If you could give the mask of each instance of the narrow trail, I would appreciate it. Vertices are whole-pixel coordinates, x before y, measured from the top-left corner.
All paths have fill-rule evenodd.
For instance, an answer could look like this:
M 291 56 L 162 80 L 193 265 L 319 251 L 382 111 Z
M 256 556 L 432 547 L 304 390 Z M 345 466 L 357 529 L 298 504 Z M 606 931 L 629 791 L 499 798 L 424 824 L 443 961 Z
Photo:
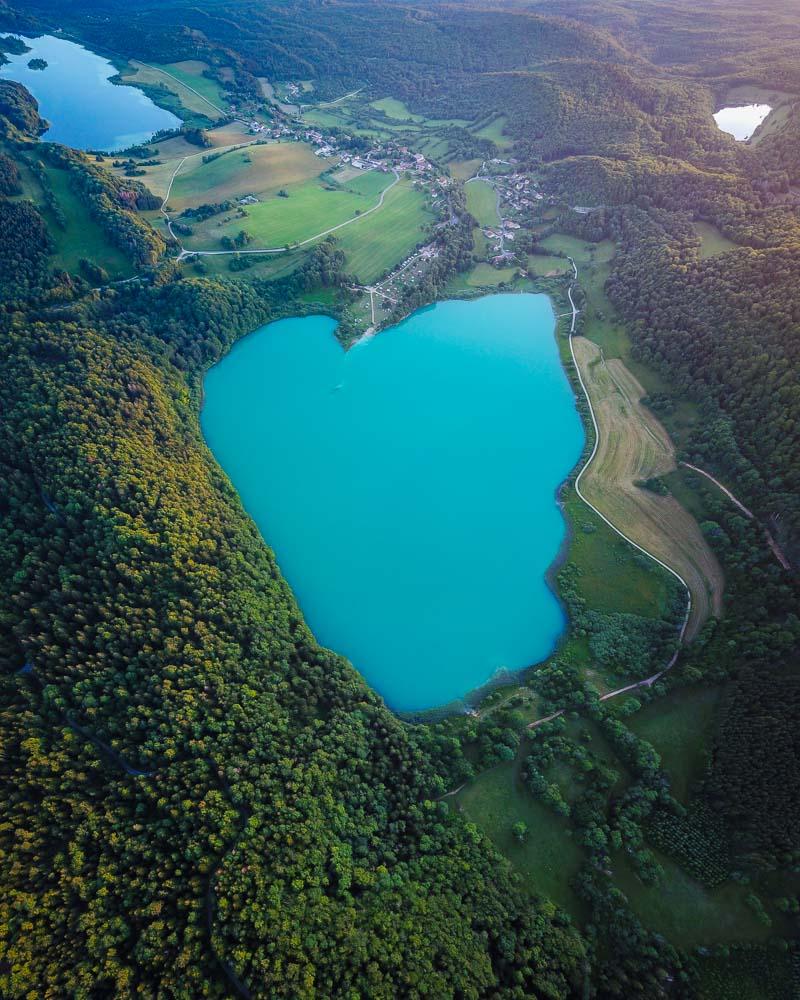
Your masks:
M 354 91 L 344 95 L 336 100 L 314 104 L 300 104 L 299 108 L 321 108 L 332 107 L 358 94 L 365 88 L 361 87 Z
M 682 461 L 678 464 L 703 476 L 713 483 L 748 519 L 760 523 L 753 513 L 723 484 L 711 474 L 701 468 L 690 463 Z M 791 570 L 791 564 L 765 524 L 760 524 L 769 547 L 784 570 Z

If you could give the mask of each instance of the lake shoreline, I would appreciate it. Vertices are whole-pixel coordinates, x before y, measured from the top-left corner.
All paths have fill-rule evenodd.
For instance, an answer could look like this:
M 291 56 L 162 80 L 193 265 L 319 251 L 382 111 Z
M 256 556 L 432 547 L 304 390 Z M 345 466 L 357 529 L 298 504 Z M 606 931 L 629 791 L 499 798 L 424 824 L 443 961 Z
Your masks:
M 537 435 L 523 434 L 524 442 L 520 445 L 518 441 L 516 445 L 522 447 L 525 454 L 531 453 L 527 449 L 542 447 L 539 437 L 556 434 L 555 440 L 559 440 L 558 436 L 566 433 L 564 426 L 573 428 L 568 435 L 577 434 L 580 438 L 580 447 L 574 461 L 570 465 L 566 473 L 560 473 L 561 478 L 550 494 L 550 499 L 545 501 L 541 492 L 536 493 L 536 485 L 546 474 L 543 466 L 538 465 L 532 469 L 527 464 L 519 468 L 514 467 L 510 473 L 501 465 L 498 472 L 503 482 L 506 475 L 511 474 L 509 482 L 518 481 L 517 489 L 523 489 L 522 496 L 528 496 L 524 489 L 518 484 L 524 481 L 534 489 L 534 501 L 524 500 L 522 509 L 529 509 L 525 504 L 535 503 L 531 509 L 541 511 L 536 516 L 540 519 L 533 523 L 528 523 L 520 527 L 514 522 L 517 530 L 522 532 L 520 544 L 531 545 L 531 541 L 525 542 L 525 538 L 535 538 L 539 539 L 536 543 L 537 548 L 547 543 L 548 532 L 554 529 L 548 525 L 558 525 L 559 541 L 554 555 L 544 564 L 538 563 L 543 568 L 530 572 L 530 567 L 537 566 L 538 556 L 529 564 L 524 560 L 528 558 L 524 554 L 502 555 L 502 541 L 500 550 L 495 551 L 488 539 L 495 537 L 502 538 L 505 530 L 501 525 L 511 510 L 515 510 L 513 496 L 509 499 L 501 488 L 490 478 L 490 487 L 483 485 L 482 489 L 488 489 L 487 498 L 489 505 L 486 509 L 490 518 L 499 498 L 502 506 L 496 512 L 507 511 L 499 519 L 495 517 L 493 523 L 489 522 L 483 525 L 483 533 L 474 537 L 474 530 L 471 525 L 468 533 L 464 538 L 471 538 L 472 542 L 465 542 L 462 538 L 461 547 L 466 549 L 470 556 L 467 564 L 472 568 L 473 554 L 470 547 L 475 545 L 475 537 L 478 537 L 478 548 L 474 551 L 474 556 L 484 560 L 490 560 L 486 565 L 494 565 L 491 559 L 501 559 L 497 566 L 502 567 L 502 577 L 498 579 L 492 590 L 492 597 L 488 599 L 486 608 L 480 604 L 481 612 L 469 611 L 469 600 L 475 601 L 474 594 L 470 594 L 464 610 L 463 621 L 467 623 L 466 632 L 475 627 L 473 619 L 491 611 L 493 604 L 499 600 L 502 605 L 504 600 L 493 594 L 495 589 L 502 591 L 502 587 L 511 587 L 510 595 L 505 598 L 511 601 L 513 607 L 520 608 L 526 599 L 525 595 L 540 592 L 543 588 L 547 593 L 547 606 L 551 609 L 542 617 L 543 608 L 538 608 L 537 601 L 545 599 L 541 597 L 535 600 L 531 597 L 530 612 L 517 612 L 517 616 L 512 620 L 516 622 L 515 629 L 523 628 L 523 632 L 529 631 L 531 635 L 540 635 L 534 643 L 553 643 L 529 660 L 519 667 L 498 667 L 493 674 L 481 682 L 469 684 L 468 672 L 465 679 L 468 686 L 454 698 L 444 699 L 424 707 L 405 707 L 402 702 L 408 700 L 406 695 L 398 696 L 398 691 L 392 692 L 391 683 L 388 689 L 376 679 L 377 668 L 373 667 L 368 669 L 366 674 L 362 673 L 376 692 L 383 697 L 387 704 L 397 716 L 408 721 L 418 721 L 424 718 L 429 720 L 432 713 L 439 716 L 452 714 L 464 711 L 465 706 L 470 705 L 483 698 L 495 687 L 512 683 L 544 662 L 554 654 L 565 640 L 569 631 L 569 618 L 567 609 L 558 592 L 557 583 L 557 574 L 563 565 L 572 535 L 563 500 L 563 491 L 580 459 L 585 443 L 585 433 L 573 387 L 558 350 L 557 331 L 557 324 L 554 306 L 551 297 L 542 293 L 524 293 L 526 294 L 504 295 L 490 294 L 482 296 L 476 300 L 463 301 L 456 299 L 447 302 L 434 304 L 418 310 L 396 327 L 388 328 L 381 337 L 370 338 L 371 342 L 381 342 L 387 338 L 393 343 L 380 350 L 395 351 L 405 337 L 413 337 L 417 334 L 415 328 L 403 330 L 411 319 L 412 323 L 434 324 L 428 332 L 428 336 L 433 336 L 434 342 L 438 344 L 437 349 L 454 350 L 453 339 L 458 340 L 461 334 L 459 329 L 448 327 L 446 331 L 437 330 L 435 324 L 439 322 L 439 317 L 444 306 L 446 315 L 451 316 L 446 307 L 456 307 L 456 315 L 460 316 L 462 322 L 464 316 L 469 316 L 476 308 L 481 315 L 506 315 L 520 317 L 527 316 L 520 328 L 518 324 L 521 320 L 517 319 L 511 322 L 517 324 L 512 333 L 506 332 L 497 333 L 499 321 L 487 324 L 475 335 L 468 346 L 468 351 L 474 355 L 471 363 L 477 365 L 475 378 L 479 379 L 475 386 L 481 386 L 479 399 L 487 393 L 493 392 L 492 386 L 491 365 L 497 362 L 491 360 L 491 353 L 485 362 L 481 353 L 487 350 L 494 351 L 508 351 L 511 343 L 515 345 L 503 364 L 511 363 L 512 371 L 516 371 L 515 377 L 518 388 L 513 391 L 519 391 L 519 385 L 523 390 L 523 399 L 525 393 L 536 394 L 536 379 L 540 377 L 536 373 L 540 368 L 529 369 L 533 356 L 537 358 L 536 365 L 540 366 L 545 363 L 539 355 L 544 350 L 546 356 L 550 359 L 541 371 L 547 371 L 548 385 L 561 387 L 557 390 L 561 399 L 568 398 L 570 418 L 565 414 L 561 420 L 552 419 L 553 415 L 549 410 L 544 423 L 553 426 L 546 428 L 540 428 L 541 433 Z M 341 655 L 345 657 L 358 669 L 357 665 L 372 662 L 363 653 L 360 655 L 348 646 L 347 642 L 331 640 L 331 636 L 325 627 L 320 628 L 319 622 L 315 617 L 314 602 L 310 614 L 308 608 L 309 598 L 302 585 L 298 585 L 296 577 L 296 568 L 292 564 L 292 557 L 290 557 L 288 566 L 283 556 L 282 543 L 276 543 L 271 531 L 262 532 L 262 536 L 275 553 L 282 572 L 294 594 L 310 629 L 319 643 L 327 648 L 331 648 Z M 203 436 L 210 451 L 222 468 L 226 471 L 250 516 L 259 524 L 260 514 L 262 521 L 266 514 L 258 508 L 258 500 L 254 498 L 252 490 L 252 470 L 245 472 L 250 478 L 245 481 L 249 484 L 242 487 L 237 482 L 237 476 L 245 473 L 234 471 L 230 466 L 231 459 L 229 455 L 220 454 L 212 431 L 209 437 L 209 420 L 215 420 L 214 408 L 218 404 L 212 399 L 212 412 L 209 414 L 209 387 L 205 384 L 201 389 L 202 415 L 201 419 Z M 349 382 L 353 378 L 357 379 L 359 370 L 364 364 L 363 352 L 355 352 L 345 351 L 336 337 L 334 322 L 326 317 L 306 317 L 302 319 L 323 319 L 332 327 L 329 331 L 331 340 L 340 358 L 339 368 L 341 375 L 336 377 L 342 382 Z M 457 664 L 461 662 L 462 655 L 456 649 L 451 653 L 448 645 L 448 652 L 426 668 L 427 673 L 435 675 L 433 687 L 441 690 L 449 684 L 457 686 L 457 676 L 461 671 Z M 418 537 L 413 534 L 412 528 L 405 523 L 409 514 L 409 510 L 403 509 L 403 513 L 398 524 L 404 532 L 409 532 L 409 544 L 413 545 L 416 551 L 421 552 L 419 563 L 424 564 L 425 540 L 425 532 L 431 530 L 431 526 L 434 522 L 428 514 L 417 526 L 422 534 Z M 470 517 L 469 510 L 477 504 L 476 510 L 482 510 L 480 496 L 476 498 L 471 492 L 467 494 L 471 502 L 465 507 L 459 500 L 453 508 L 448 508 L 448 520 L 452 519 L 452 512 L 456 511 L 459 517 Z M 538 322 L 546 321 L 547 327 L 547 332 L 541 331 L 549 343 L 549 347 L 545 350 L 543 341 L 531 340 L 531 329 L 529 325 L 533 316 L 539 316 Z M 490 643 L 499 641 L 500 648 L 507 641 L 508 628 L 500 624 L 496 629 L 488 628 L 488 632 L 493 635 Z M 422 626 L 418 624 L 412 636 L 412 640 L 421 643 L 421 648 L 427 648 L 427 641 L 419 631 Z M 245 336 L 235 344 L 231 351 L 225 356 L 228 358 L 241 349 L 241 345 L 249 338 Z M 330 544 L 330 538 L 323 538 L 320 543 L 320 558 L 324 558 L 323 554 Z M 442 637 L 446 631 L 438 627 L 433 634 L 432 642 L 443 641 Z M 388 628 L 385 634 L 389 637 L 381 645 L 393 646 L 392 630 Z M 292 535 L 302 535 L 304 526 L 294 524 Z M 491 579 L 491 576 L 484 578 L 479 572 L 476 578 L 482 586 L 486 587 L 486 579 Z M 444 502 L 443 497 L 434 489 L 434 495 L 438 499 L 431 509 L 435 510 L 437 503 Z M 426 610 L 427 606 L 423 599 L 423 604 L 414 611 L 409 610 L 409 614 L 415 616 L 420 609 Z M 458 614 L 454 623 L 457 635 L 464 631 L 463 624 L 457 626 Z M 559 462 L 559 450 L 556 446 L 554 455 L 547 460 Z M 408 412 L 402 411 L 404 417 L 414 416 L 415 403 Z M 372 608 L 370 613 L 374 615 L 383 612 L 385 608 Z M 413 523 L 413 518 L 419 518 L 419 512 L 411 509 L 410 516 Z M 511 581 L 515 574 L 523 573 L 515 585 Z M 544 640 L 543 636 L 552 630 L 553 640 Z M 421 678 L 413 687 L 413 691 L 420 691 Z M 361 541 L 356 537 L 353 543 L 357 552 Z M 519 345 L 525 345 L 521 348 L 523 353 L 520 357 L 515 353 Z M 416 392 L 418 388 L 416 384 L 417 374 L 410 377 L 415 384 L 413 388 Z M 364 508 L 355 507 L 361 511 L 371 512 L 369 504 Z M 436 600 L 447 600 L 436 590 Z M 344 367 L 348 359 L 354 359 L 348 368 Z M 342 613 L 346 617 L 351 613 L 345 607 Z M 273 522 L 270 515 L 266 521 L 272 528 Z M 411 655 L 406 662 L 415 663 L 415 658 Z M 446 667 L 442 670 L 438 669 L 438 663 L 444 663 Z M 337 385 L 327 391 L 336 394 Z M 330 517 L 331 511 L 326 509 L 323 516 Z M 206 373 L 207 377 L 218 366 L 214 366 Z M 484 369 L 490 373 L 487 381 L 484 376 Z M 357 581 L 354 585 L 354 595 L 358 593 Z M 306 366 L 308 358 L 304 356 L 302 367 Z M 489 546 L 488 550 L 481 555 L 482 547 Z M 520 515 L 514 512 L 512 520 L 518 519 Z M 499 662 L 508 661 L 507 656 L 502 656 Z M 493 450 L 487 440 L 488 454 Z M 446 587 L 453 590 L 452 579 Z M 558 619 L 560 623 L 556 628 L 554 614 Z M 284 320 L 276 321 L 282 324 L 294 320 Z M 273 474 L 279 477 L 281 472 L 273 470 Z M 363 461 L 369 466 L 369 455 Z M 334 624 L 334 630 L 340 624 L 337 619 Z M 323 456 L 323 464 L 328 460 L 328 456 Z M 316 601 L 320 599 L 318 594 L 312 599 Z M 342 586 L 341 581 L 337 579 L 336 585 Z M 421 377 L 423 382 L 427 376 L 423 373 Z M 569 441 L 575 441 L 575 437 L 569 437 Z M 483 454 L 480 450 L 484 445 L 479 445 L 479 453 Z M 480 669 L 473 666 L 465 669 Z M 426 409 L 425 414 L 426 420 L 429 415 Z M 431 487 L 421 481 L 422 486 Z M 345 517 L 343 524 L 347 524 L 347 517 Z M 492 331 L 489 335 L 487 340 L 487 331 Z M 459 577 L 460 573 L 456 572 L 455 577 Z M 502 436 L 497 440 L 503 440 L 507 444 Z M 525 476 L 529 476 L 529 480 L 524 480 Z M 508 503 L 512 503 L 512 507 L 507 507 Z M 528 357 L 527 352 L 534 352 Z M 438 454 L 435 450 L 430 455 Z M 403 391 L 409 391 L 401 388 L 401 396 Z M 519 476 L 523 476 L 523 480 L 519 480 Z M 347 476 L 345 482 L 345 489 L 347 485 Z M 508 538 L 504 544 L 508 546 Z M 262 327 L 256 333 L 266 328 Z M 520 338 L 518 343 L 514 338 Z M 516 429 L 513 434 L 519 434 Z M 544 511 L 550 511 L 545 516 Z M 408 567 L 403 571 L 408 573 Z M 334 620 L 339 617 L 334 614 Z M 545 521 L 540 520 L 544 515 Z M 349 585 L 345 590 L 350 591 Z M 394 602 L 388 601 L 389 606 Z M 265 327 L 272 327 L 271 323 Z M 554 387 L 547 391 L 554 391 Z M 297 496 L 293 499 L 297 503 Z M 334 500 L 333 507 L 337 506 Z M 283 546 L 287 545 L 284 539 Z M 512 341 L 507 341 L 510 336 Z M 543 502 L 545 507 L 540 507 Z M 425 448 L 422 454 L 426 454 Z M 464 444 L 460 441 L 459 446 Z M 419 670 L 423 669 L 420 664 Z M 407 687 L 402 689 L 408 691 Z M 439 386 L 437 382 L 437 391 Z M 514 633 L 512 629 L 512 638 Z

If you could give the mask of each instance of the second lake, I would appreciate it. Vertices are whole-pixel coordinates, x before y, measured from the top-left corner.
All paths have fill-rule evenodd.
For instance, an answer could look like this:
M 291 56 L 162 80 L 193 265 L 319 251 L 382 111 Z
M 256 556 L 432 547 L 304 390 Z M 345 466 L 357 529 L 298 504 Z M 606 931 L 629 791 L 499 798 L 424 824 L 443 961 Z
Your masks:
M 504 671 L 516 671 L 547 658 L 564 628 L 564 613 L 546 579 L 566 530 L 555 494 L 581 455 L 585 436 L 554 336 L 554 314 L 547 296 L 525 294 L 438 303 L 344 352 L 334 336 L 335 321 L 320 315 L 276 321 L 245 338 L 206 375 L 202 428 L 208 444 L 273 551 L 318 642 L 346 656 L 395 711 L 419 711 L 455 702 Z
M 67 39 L 45 35 L 34 38 L 22 37 L 29 50 L 22 54 L 6 54 L 7 63 L 0 67 L 0 77 L 21 82 L 38 101 L 41 116 L 51 123 L 43 138 L 48 141 L 57 142 L 79 149 L 115 151 L 146 141 L 156 132 L 181 126 L 181 119 L 157 105 L 142 91 L 134 87 L 113 84 L 110 79 L 118 72 L 110 61 Z M 47 64 L 45 69 L 32 69 L 27 64 L 33 59 L 41 59 Z

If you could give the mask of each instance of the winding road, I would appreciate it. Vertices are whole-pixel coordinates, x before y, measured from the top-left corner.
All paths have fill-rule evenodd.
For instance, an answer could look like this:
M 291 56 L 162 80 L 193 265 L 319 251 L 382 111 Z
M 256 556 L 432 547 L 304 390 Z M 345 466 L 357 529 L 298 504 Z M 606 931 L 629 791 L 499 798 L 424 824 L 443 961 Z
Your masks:
M 637 543 L 616 526 L 596 507 L 591 503 L 581 491 L 580 482 L 596 455 L 600 442 L 600 433 L 593 406 L 576 359 L 573 344 L 576 323 L 580 310 L 576 307 L 572 293 L 574 285 L 578 278 L 578 270 L 573 257 L 568 257 L 573 270 L 573 277 L 567 292 L 571 310 L 571 320 L 569 336 L 570 351 L 575 371 L 587 404 L 594 431 L 594 444 L 590 454 L 577 475 L 574 483 L 576 493 L 583 503 L 588 507 L 613 531 L 640 552 L 652 560 L 678 580 L 687 593 L 687 606 L 679 633 L 677 646 L 669 662 L 659 671 L 648 677 L 602 695 L 600 701 L 608 700 L 624 693 L 644 687 L 650 687 L 661 677 L 674 666 L 682 647 L 692 608 L 691 592 L 687 583 L 678 572 Z M 528 729 L 534 728 L 563 714 L 563 709 L 528 724 Z

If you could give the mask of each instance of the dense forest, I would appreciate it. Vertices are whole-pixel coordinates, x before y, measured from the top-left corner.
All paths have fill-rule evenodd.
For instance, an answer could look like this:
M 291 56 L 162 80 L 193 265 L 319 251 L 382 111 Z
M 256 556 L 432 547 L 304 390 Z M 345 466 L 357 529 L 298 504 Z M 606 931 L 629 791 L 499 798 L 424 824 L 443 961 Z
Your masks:
M 235 282 L 178 269 L 139 211 L 159 204 L 137 179 L 112 176 L 83 154 L 47 142 L 35 145 L 40 163 L 62 170 L 93 220 L 139 270 L 133 281 L 96 288 L 53 265 L 54 243 L 41 211 L 20 195 L 20 166 L 36 170 L 29 143 L 46 129 L 35 102 L 20 85 L 0 80 L 0 412 L 0 782 L 3 788 L 0 995 L 16 997 L 695 997 L 701 968 L 731 955 L 690 954 L 638 919 L 611 877 L 621 855 L 643 885 L 660 885 L 663 857 L 674 858 L 703 885 L 766 875 L 781 883 L 782 949 L 799 959 L 800 753 L 797 736 L 800 589 L 796 574 L 775 564 L 758 525 L 769 525 L 796 566 L 800 543 L 800 120 L 795 114 L 756 145 L 738 146 L 716 128 L 710 114 L 732 87 L 749 84 L 800 94 L 800 19 L 787 1 L 765 18 L 743 2 L 545 0 L 484 9 L 465 4 L 244 0 L 142 2 L 138 0 L 0 0 L 0 28 L 35 32 L 57 22 L 99 47 L 153 62 L 224 57 L 247 88 L 257 79 L 313 79 L 321 99 L 363 86 L 371 99 L 393 95 L 421 114 L 476 121 L 501 112 L 514 159 L 559 206 L 561 231 L 616 245 L 605 291 L 631 337 L 633 358 L 659 374 L 669 390 L 647 402 L 666 420 L 683 398 L 701 413 L 680 454 L 727 479 L 757 515 L 753 523 L 703 488 L 703 529 L 726 571 L 726 608 L 660 683 L 615 708 L 565 659 L 530 682 L 546 713 L 565 712 L 533 732 L 511 708 L 480 719 L 411 727 L 392 715 L 347 662 L 316 645 L 274 560 L 199 436 L 202 373 L 242 335 L 267 320 L 309 309 L 303 294 L 350 283 L 334 239 L 320 244 L 286 277 Z M 510 762 L 520 752 L 519 777 L 534 802 L 571 823 L 583 860 L 571 886 L 586 916 L 579 930 L 549 899 L 528 892 L 479 827 L 459 816 L 442 796 L 479 771 Z M 679 803 L 657 752 L 626 723 L 648 700 L 724 682 L 725 694 L 702 774 Z M 560 588 L 593 658 L 633 678 L 655 669 L 671 648 L 671 624 L 586 610 L 564 574 Z M 411 287 L 395 305 L 398 316 L 436 296 L 471 261 L 473 225 L 455 188 L 458 219 L 423 287 Z M 695 224 L 714 225 L 732 249 L 704 258 Z M 489 156 L 495 146 L 453 126 L 463 156 Z M 551 776 L 558 768 L 575 776 L 576 794 L 568 800 Z M 767 977 L 764 951 L 736 958 Z

